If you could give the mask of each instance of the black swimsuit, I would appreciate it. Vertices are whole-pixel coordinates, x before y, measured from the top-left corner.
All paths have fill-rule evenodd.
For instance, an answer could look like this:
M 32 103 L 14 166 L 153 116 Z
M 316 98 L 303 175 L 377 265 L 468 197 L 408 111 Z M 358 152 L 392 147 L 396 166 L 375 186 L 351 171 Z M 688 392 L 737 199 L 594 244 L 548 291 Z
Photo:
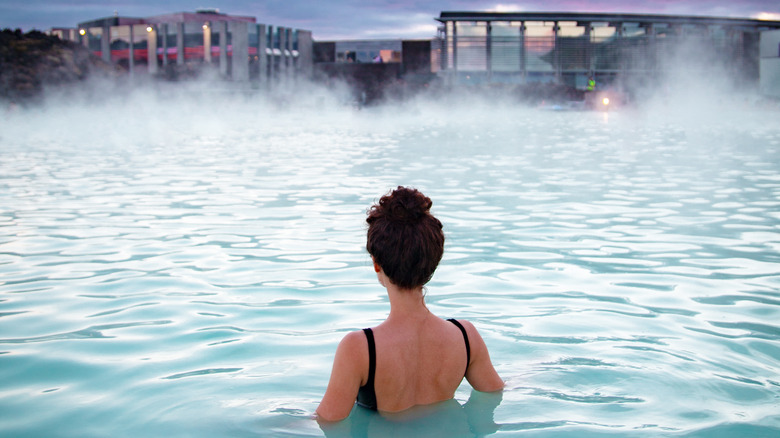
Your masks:
M 369 362 L 369 373 L 367 381 L 365 385 L 360 387 L 357 398 L 357 403 L 362 406 L 369 409 L 376 410 L 377 408 L 376 395 L 374 385 L 376 362 L 376 349 L 372 330 L 368 328 L 363 329 L 368 342 Z M 466 330 L 456 319 L 447 319 L 457 326 L 462 332 L 466 348 L 467 358 L 466 372 L 470 361 L 470 346 Z

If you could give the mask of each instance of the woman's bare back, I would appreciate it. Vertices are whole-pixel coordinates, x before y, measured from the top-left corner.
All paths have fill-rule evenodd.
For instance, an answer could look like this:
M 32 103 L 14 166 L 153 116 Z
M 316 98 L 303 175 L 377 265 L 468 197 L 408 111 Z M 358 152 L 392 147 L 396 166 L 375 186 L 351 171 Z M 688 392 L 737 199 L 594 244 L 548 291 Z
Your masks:
M 456 390 L 466 373 L 467 365 L 467 352 L 465 340 L 462 332 L 455 324 L 431 315 L 419 324 L 394 325 L 388 322 L 382 324 L 373 329 L 376 348 L 376 363 L 375 390 L 379 409 L 385 411 L 400 411 L 419 404 L 428 404 L 452 398 Z

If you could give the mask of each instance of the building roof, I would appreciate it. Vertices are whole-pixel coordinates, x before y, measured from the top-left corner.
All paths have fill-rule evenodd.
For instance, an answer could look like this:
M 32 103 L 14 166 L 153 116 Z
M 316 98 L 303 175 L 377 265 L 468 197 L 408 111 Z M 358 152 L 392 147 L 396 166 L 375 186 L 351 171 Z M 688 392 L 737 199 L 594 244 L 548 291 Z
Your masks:
M 109 26 L 131 25 L 140 24 L 144 24 L 145 22 L 143 18 L 128 17 L 114 16 L 106 17 L 83 22 L 77 24 L 79 28 L 87 28 Z
M 241 16 L 229 15 L 213 10 L 204 10 L 196 12 L 179 12 L 143 18 L 138 18 L 115 16 L 106 17 L 79 23 L 78 28 L 84 28 L 141 24 L 175 23 L 180 22 L 198 22 L 202 23 L 208 21 L 214 22 L 218 21 L 235 22 L 233 21 L 255 23 L 257 18 L 249 16 Z
M 503 13 L 491 12 L 447 11 L 441 13 L 436 20 L 441 22 L 460 21 L 566 21 L 589 22 L 610 22 L 617 23 L 622 22 L 684 24 L 743 26 L 753 28 L 780 29 L 780 21 L 771 21 L 743 18 L 695 16 L 613 13 L 583 13 L 561 12 L 507 12 Z
M 180 12 L 155 16 L 146 18 L 146 22 L 151 24 L 181 22 L 202 22 L 209 21 L 214 22 L 218 21 L 237 22 L 243 22 L 256 23 L 256 18 L 249 16 L 239 16 L 220 13 L 215 10 L 204 10 L 196 12 Z

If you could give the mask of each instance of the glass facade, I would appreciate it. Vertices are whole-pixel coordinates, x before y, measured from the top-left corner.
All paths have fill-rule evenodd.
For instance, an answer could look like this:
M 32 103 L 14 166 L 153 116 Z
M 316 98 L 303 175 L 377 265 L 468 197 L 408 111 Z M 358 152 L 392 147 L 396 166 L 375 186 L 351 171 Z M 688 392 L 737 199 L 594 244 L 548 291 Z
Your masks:
M 189 62 L 203 62 L 205 57 L 204 44 L 204 31 L 202 22 L 184 22 L 184 52 L 185 60 Z
M 351 41 L 342 41 L 336 42 L 335 53 L 337 63 L 400 63 L 402 50 L 401 44 L 401 40 L 353 40 Z
M 523 82 L 554 81 L 584 88 L 589 77 L 613 78 L 617 75 L 649 75 L 693 61 L 693 68 L 705 70 L 714 64 L 723 64 L 729 61 L 749 62 L 748 42 L 757 35 L 761 23 L 757 20 L 715 19 L 700 17 L 629 16 L 617 14 L 492 13 L 442 13 L 438 47 L 441 71 L 454 75 L 459 81 L 472 82 L 490 81 L 505 82 Z
M 90 51 L 91 51 L 97 56 L 102 56 L 102 47 L 101 43 L 102 39 L 103 29 L 102 27 L 89 27 L 91 28 L 84 29 L 85 33 L 84 37 L 86 40 L 86 45 Z
M 487 58 L 486 54 L 487 46 L 487 23 L 483 22 L 456 22 L 457 40 L 457 57 L 456 70 L 463 72 L 483 72 L 487 70 Z
M 178 31 L 176 23 L 172 23 L 168 24 L 165 24 L 162 26 L 164 30 L 163 41 L 163 47 L 165 48 L 165 52 L 166 62 L 176 62 L 177 44 L 177 33 Z
M 148 58 L 148 35 L 147 26 L 142 24 L 132 25 L 133 30 L 132 43 L 134 50 L 134 59 L 136 64 L 140 63 L 145 64 Z

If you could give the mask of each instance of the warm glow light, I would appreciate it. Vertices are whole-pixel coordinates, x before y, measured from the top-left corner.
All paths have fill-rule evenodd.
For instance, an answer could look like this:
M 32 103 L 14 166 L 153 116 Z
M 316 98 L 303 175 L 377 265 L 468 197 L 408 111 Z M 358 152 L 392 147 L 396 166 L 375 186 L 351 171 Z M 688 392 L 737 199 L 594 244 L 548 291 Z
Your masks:
M 208 23 L 204 23 L 202 26 L 203 29 L 206 30 L 207 30 L 209 26 Z
M 603 105 L 608 106 L 610 102 L 609 98 L 608 97 L 604 97 L 602 101 Z
M 149 26 L 146 28 L 147 32 L 152 32 L 153 30 L 152 26 Z
M 79 34 L 83 36 L 83 35 L 87 34 L 86 33 L 85 29 L 80 29 L 79 32 Z

